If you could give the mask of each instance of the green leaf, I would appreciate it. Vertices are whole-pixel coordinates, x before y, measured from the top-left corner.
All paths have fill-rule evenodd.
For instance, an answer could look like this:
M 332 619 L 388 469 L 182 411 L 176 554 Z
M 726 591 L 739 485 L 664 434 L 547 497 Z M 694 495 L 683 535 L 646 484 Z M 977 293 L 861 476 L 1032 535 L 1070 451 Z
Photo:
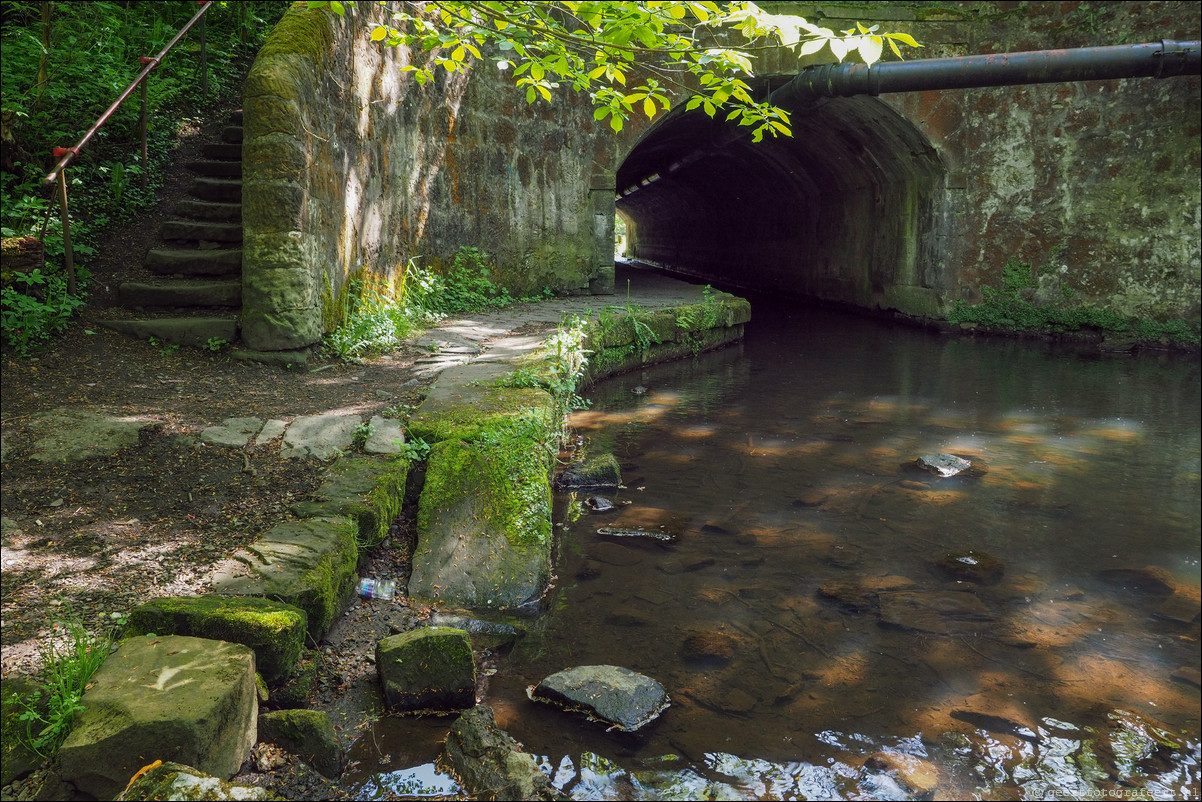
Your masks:
M 894 40 L 900 41 L 912 47 L 918 48 L 923 47 L 908 34 L 902 33 L 891 33 L 884 36 Z
M 657 111 L 656 106 L 652 98 L 648 97 L 644 99 L 643 106 L 643 112 L 649 119 L 654 118 Z
M 860 40 L 859 52 L 865 63 L 870 66 L 876 62 L 881 58 L 883 47 L 883 41 L 882 37 L 876 36 L 863 36 Z
M 370 38 L 371 41 L 376 42 L 383 40 L 388 34 L 387 29 L 383 26 L 378 26 L 373 29 Z

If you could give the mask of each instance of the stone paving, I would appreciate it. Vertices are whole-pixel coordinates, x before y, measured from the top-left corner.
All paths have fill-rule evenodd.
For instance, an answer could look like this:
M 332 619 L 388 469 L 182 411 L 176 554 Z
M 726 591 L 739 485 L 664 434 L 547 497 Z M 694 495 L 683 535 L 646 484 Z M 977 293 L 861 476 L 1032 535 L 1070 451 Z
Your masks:
M 422 377 L 436 376 L 449 368 L 474 364 L 473 379 L 487 379 L 506 370 L 506 364 L 541 347 L 547 334 L 569 316 L 596 317 L 603 308 L 631 306 L 646 310 L 702 301 L 701 287 L 645 270 L 619 266 L 617 296 L 579 296 L 511 306 L 444 320 L 423 333 L 415 342 L 431 352 L 414 366 Z M 236 448 L 279 441 L 282 456 L 327 459 L 353 449 L 357 433 L 366 422 L 369 426 L 363 452 L 384 455 L 399 452 L 405 439 L 401 422 L 376 416 L 365 422 L 358 414 L 333 412 L 289 420 L 230 417 L 203 430 L 199 438 L 208 445 Z M 77 409 L 56 409 L 37 417 L 36 427 L 40 435 L 33 445 L 34 458 L 46 462 L 68 463 L 108 454 L 137 443 L 138 431 L 154 424 L 154 420 L 113 416 Z M 0 461 L 10 445 L 0 441 Z

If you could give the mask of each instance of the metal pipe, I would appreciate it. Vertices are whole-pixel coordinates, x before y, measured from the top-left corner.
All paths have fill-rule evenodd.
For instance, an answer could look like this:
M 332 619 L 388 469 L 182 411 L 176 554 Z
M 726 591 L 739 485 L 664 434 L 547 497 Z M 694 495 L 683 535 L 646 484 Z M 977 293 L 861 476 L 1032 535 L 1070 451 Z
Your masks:
M 71 162 L 95 133 L 111 116 L 195 23 L 200 20 L 212 5 L 211 0 L 205 2 L 197 13 L 176 35 L 163 49 L 159 54 L 150 61 L 138 76 L 88 130 L 74 147 L 65 149 L 65 155 L 45 177 L 44 182 L 48 184 L 54 182 L 59 172 Z
M 1162 40 L 1154 43 L 1022 52 L 883 63 L 872 65 L 845 63 L 807 67 L 785 85 L 772 92 L 767 101 L 777 106 L 787 99 L 804 100 L 815 98 L 917 91 L 973 88 L 1140 77 L 1162 78 L 1202 74 L 1202 56 L 1199 41 Z

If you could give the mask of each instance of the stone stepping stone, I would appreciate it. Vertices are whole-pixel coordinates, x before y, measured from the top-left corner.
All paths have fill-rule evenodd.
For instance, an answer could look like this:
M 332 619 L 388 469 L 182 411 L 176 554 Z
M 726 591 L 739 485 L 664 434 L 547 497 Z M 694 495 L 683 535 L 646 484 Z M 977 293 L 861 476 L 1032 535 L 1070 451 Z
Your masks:
M 475 666 L 468 632 L 458 629 L 434 626 L 403 633 L 385 638 L 377 643 L 375 654 L 377 671 L 387 705 L 393 712 L 440 711 L 470 708 L 475 705 Z
M 956 591 L 892 591 L 878 593 L 881 623 L 908 629 L 937 634 L 973 634 L 981 631 L 994 617 L 980 600 L 973 593 Z
M 358 414 L 346 414 L 331 413 L 322 415 L 297 417 L 285 432 L 280 454 L 285 458 L 312 457 L 325 460 L 348 451 L 352 448 L 356 431 L 363 422 Z
M 592 719 L 611 725 L 610 729 L 633 732 L 655 720 L 670 704 L 669 696 L 663 686 L 656 680 L 626 668 L 608 665 L 591 665 L 571 668 L 548 676 L 536 685 L 528 687 L 527 694 L 531 700 L 554 705 L 570 711 L 582 713 Z
M 157 759 L 183 763 L 224 780 L 234 776 L 256 742 L 258 705 L 254 652 L 245 646 L 207 639 L 173 636 L 131 638 L 123 642 L 94 675 L 81 701 L 84 710 L 77 715 L 75 725 L 59 752 L 62 779 L 95 799 L 115 799 L 138 770 Z
M 967 470 L 973 466 L 971 462 L 951 454 L 941 453 L 934 455 L 926 455 L 918 457 L 915 464 L 920 469 L 933 474 L 941 478 L 946 478 L 954 476 Z
M 204 429 L 201 433 L 200 438 L 202 442 L 212 445 L 237 448 L 246 446 L 251 438 L 259 434 L 265 423 L 257 418 L 242 418 L 236 417 L 225 419 L 222 424 Z
M 937 788 L 939 781 L 939 770 L 928 761 L 916 756 L 902 753 L 882 751 L 869 756 L 865 761 L 864 765 L 867 769 L 885 772 L 897 780 L 906 790 L 920 798 L 928 798 Z

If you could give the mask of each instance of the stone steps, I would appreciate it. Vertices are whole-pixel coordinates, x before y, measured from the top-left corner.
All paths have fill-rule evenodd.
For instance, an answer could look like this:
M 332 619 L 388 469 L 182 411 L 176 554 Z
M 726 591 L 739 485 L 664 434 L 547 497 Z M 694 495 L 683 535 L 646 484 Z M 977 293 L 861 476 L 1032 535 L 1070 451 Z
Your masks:
M 200 348 L 206 347 L 211 341 L 234 342 L 237 336 L 237 319 L 233 317 L 214 317 L 182 316 L 178 317 L 161 317 L 125 320 L 108 320 L 97 323 L 110 330 L 144 339 L 154 338 L 161 342 Z
M 242 181 L 238 179 L 199 177 L 193 181 L 189 189 L 189 194 L 202 200 L 229 203 L 241 203 Z
M 167 280 L 142 282 L 125 282 L 119 286 L 119 295 L 122 305 L 131 308 L 143 309 L 148 308 L 213 307 L 239 309 L 241 305 L 241 280 L 197 280 L 176 278 Z
M 150 272 L 163 276 L 175 274 L 186 277 L 210 276 L 241 277 L 242 250 L 224 249 L 201 250 L 197 249 L 155 249 L 148 252 L 144 265 Z
M 241 203 L 227 202 L 216 202 L 191 199 L 185 199 L 177 205 L 175 211 L 177 215 L 195 220 L 220 222 L 224 221 L 241 222 Z
M 218 141 L 204 144 L 201 158 L 185 164 L 196 175 L 188 190 L 190 196 L 177 204 L 175 214 L 179 217 L 161 223 L 160 235 L 166 247 L 152 248 L 147 254 L 142 265 L 156 278 L 121 283 L 117 294 L 122 305 L 128 309 L 160 312 L 152 317 L 109 321 L 103 324 L 108 328 L 142 338 L 154 338 L 168 343 L 206 347 L 216 340 L 234 343 L 238 333 L 237 315 L 241 308 L 242 225 L 241 220 L 241 110 L 232 114 Z
M 239 161 L 219 160 L 211 159 L 190 161 L 185 163 L 188 168 L 199 175 L 213 177 L 241 177 L 241 164 L 239 155 Z
M 223 222 L 180 220 L 171 220 L 163 223 L 161 229 L 162 237 L 168 240 L 225 243 L 242 243 L 242 227 L 241 222 Z

